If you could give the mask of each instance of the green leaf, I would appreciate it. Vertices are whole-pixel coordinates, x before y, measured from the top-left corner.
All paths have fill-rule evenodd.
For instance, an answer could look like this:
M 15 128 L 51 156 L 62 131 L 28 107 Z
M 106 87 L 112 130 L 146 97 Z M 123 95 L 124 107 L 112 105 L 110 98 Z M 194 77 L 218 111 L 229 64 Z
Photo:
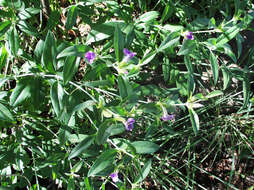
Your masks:
M 240 32 L 241 26 L 242 25 L 239 24 L 235 25 L 229 28 L 225 29 L 225 31 L 217 38 L 216 43 L 216 47 L 219 47 L 226 43 L 232 39 Z
M 69 160 L 80 155 L 83 152 L 92 144 L 94 140 L 94 136 L 86 136 L 71 152 L 68 158 Z
M 139 183 L 143 181 L 148 175 L 150 171 L 152 164 L 152 159 L 149 159 L 145 164 L 141 171 L 135 179 L 135 183 Z
M 162 66 L 163 75 L 165 83 L 167 81 L 168 81 L 170 74 L 170 66 L 169 59 L 168 58 L 164 58 L 164 62 Z
M 180 49 L 177 54 L 178 55 L 186 55 L 193 51 L 195 47 L 195 43 L 194 40 L 184 39 L 184 41 L 181 48 Z
M 106 34 L 93 30 L 88 34 L 88 35 L 86 39 L 86 45 L 90 45 L 91 43 L 100 41 L 106 39 L 110 37 L 110 35 Z
M 78 162 L 73 166 L 73 169 L 72 167 L 71 172 L 76 173 L 82 168 L 83 164 L 83 160 L 82 160 Z
M 110 125 L 110 120 L 106 120 L 106 121 L 102 123 L 99 127 L 99 129 L 97 133 L 96 141 L 98 145 L 100 145 L 106 143 L 107 140 L 110 136 L 119 134 L 125 131 L 125 129 L 122 124 L 114 125 Z
M 242 51 L 242 43 L 244 42 L 244 38 L 242 37 L 240 33 L 236 35 L 237 50 L 237 58 L 239 59 L 241 55 Z
M 193 67 L 192 63 L 190 59 L 190 56 L 186 55 L 185 57 L 184 55 L 184 61 L 186 66 L 188 70 L 188 78 L 187 82 L 188 96 L 189 96 L 194 92 L 195 88 L 194 75 L 193 71 Z
M 7 77 L 3 77 L 3 79 L 1 75 L 0 80 L 0 89 L 5 83 L 5 82 L 9 80 L 9 78 Z
M 71 137 L 71 128 L 69 126 L 63 125 L 62 125 L 59 130 L 58 133 L 58 137 L 60 145 L 60 146 L 64 146 L 67 140 L 69 140 Z
M 128 92 L 125 81 L 122 76 L 118 76 L 118 84 L 120 95 L 122 99 L 126 98 L 128 96 Z
M 39 36 L 39 34 L 35 27 L 34 27 L 27 22 L 23 20 L 20 20 L 18 23 L 18 25 L 20 29 L 20 30 L 29 35 L 37 37 Z
M 155 152 L 159 149 L 159 145 L 156 144 L 152 142 L 148 141 L 135 141 L 130 144 L 134 147 L 135 147 L 136 151 L 136 153 L 143 154 L 150 154 Z
M 72 78 L 75 74 L 77 72 L 80 61 L 80 60 L 79 56 L 77 59 L 75 56 L 69 56 L 67 57 L 66 58 L 64 63 L 63 72 L 63 80 L 64 84 L 67 84 Z
M 121 30 L 126 27 L 127 24 L 122 21 L 112 21 L 108 22 L 101 24 L 93 26 L 92 29 L 101 33 L 111 36 L 113 36 L 115 32 L 116 27 L 118 26 L 120 30 Z
M 37 60 L 39 62 L 43 52 L 44 45 L 44 41 L 43 40 L 39 40 L 37 44 L 36 45 L 34 52 L 35 57 Z
M 8 31 L 7 34 L 7 38 L 9 45 L 9 49 L 10 49 L 13 56 L 17 56 L 18 52 L 20 48 L 20 40 L 19 36 L 15 27 L 11 27 Z
M 67 190 L 71 190 L 75 189 L 75 183 L 73 177 L 70 177 L 68 180 L 67 186 Z
M 245 108 L 248 104 L 250 99 L 251 91 L 250 84 L 249 80 L 247 76 L 245 76 L 243 80 L 243 97 L 244 101 L 243 99 L 243 104 L 242 108 Z
M 31 87 L 29 83 L 29 80 L 27 79 L 24 79 L 20 80 L 16 87 L 14 89 L 10 97 L 10 106 L 11 104 L 14 108 L 15 107 L 23 103 L 26 99 L 31 97 Z
M 77 7 L 75 6 L 71 6 L 68 12 L 67 18 L 66 25 L 65 27 L 67 31 L 71 29 L 76 23 L 77 15 Z
M 123 35 L 121 30 L 120 29 L 118 25 L 116 25 L 114 35 L 114 44 L 115 54 L 118 62 L 120 62 L 122 60 L 123 56 L 123 51 L 125 42 L 124 39 L 125 39 Z
M 93 111 L 93 106 L 97 104 L 92 100 L 88 100 L 85 102 L 81 103 L 74 107 L 73 111 L 76 112 L 76 111 L 80 111 L 86 109 L 90 109 L 88 110 Z
M 210 59 L 212 71 L 214 79 L 214 84 L 215 86 L 218 80 L 219 72 L 218 68 L 219 70 L 219 68 L 217 60 L 217 56 L 216 58 L 212 51 L 210 51 L 210 56 L 209 60 Z
M 62 112 L 64 105 L 63 106 L 64 101 L 63 103 L 64 95 L 64 90 L 60 83 L 56 82 L 51 86 L 50 96 L 53 106 L 55 112 L 58 117 L 59 117 L 61 112 Z
M 114 167 L 113 163 L 117 154 L 117 151 L 115 149 L 111 149 L 102 153 L 96 160 L 92 166 L 89 170 L 88 173 L 88 177 L 93 176 L 104 176 L 111 173 L 113 171 Z
M 222 68 L 223 80 L 223 90 L 227 90 L 226 89 L 228 86 L 230 82 L 231 76 L 230 71 L 227 69 L 228 68 L 223 66 Z
M 161 44 L 157 50 L 157 52 L 163 51 L 164 50 L 174 45 L 179 41 L 179 37 L 172 39 L 172 37 L 176 36 L 172 34 L 169 34 Z
M 14 121 L 13 115 L 11 113 L 4 105 L 0 103 L 0 120 L 7 121 Z
M 35 15 L 39 13 L 40 11 L 40 9 L 34 8 L 31 7 L 31 8 L 24 9 L 20 11 L 18 15 L 21 20 L 24 20 L 30 18 Z
M 48 33 L 45 40 L 44 44 L 42 57 L 42 61 L 44 68 L 50 72 L 54 73 L 56 68 L 56 54 L 57 52 L 55 40 L 51 31 L 48 31 Z
M 11 25 L 11 21 L 9 19 L 8 21 L 4 21 L 3 23 L 3 20 L 0 24 L 0 36 L 4 35 L 6 32 L 7 30 L 8 32 L 8 28 L 9 29 Z
M 58 53 L 57 59 L 68 56 L 71 56 L 84 57 L 86 52 L 91 48 L 87 47 L 89 46 L 83 45 L 79 44 L 81 45 L 76 45 L 69 47 L 68 47 L 65 49 L 59 54 Z
M 223 92 L 219 90 L 216 90 L 209 93 L 209 94 L 204 97 L 208 98 L 212 98 L 218 96 L 220 96 L 224 94 Z
M 40 78 L 36 77 L 32 77 L 29 81 L 29 85 L 31 86 L 31 104 L 37 109 L 39 109 L 39 107 L 42 103 L 43 105 L 43 101 L 42 101 L 44 97 L 43 96 L 41 92 L 42 89 L 44 89 L 40 87 L 42 87 L 42 82 Z
M 4 69 L 2 68 L 5 67 L 6 63 L 7 63 L 8 53 L 5 48 L 5 46 L 2 46 L 0 50 L 0 70 Z
M 142 22 L 147 23 L 152 21 L 158 18 L 159 14 L 159 12 L 155 11 L 149 11 L 151 12 L 147 12 L 140 16 L 137 20 L 137 22 Z
M 184 29 L 184 27 L 180 25 L 175 25 L 167 24 L 163 26 L 162 29 L 170 32 L 176 32 L 180 31 Z
M 106 121 L 102 123 L 99 127 L 97 134 L 96 141 L 98 145 L 104 144 L 109 136 L 110 136 L 110 131 L 106 129 L 108 129 L 109 128 L 110 120 L 106 120 Z
M 61 23 L 61 18 L 60 11 L 56 10 L 52 11 L 51 12 L 49 18 L 47 21 L 47 25 L 46 28 L 47 30 L 51 30 L 56 27 L 59 23 L 60 21 Z
M 172 10 L 173 6 L 171 2 L 167 3 L 166 4 L 166 5 L 164 9 L 161 17 L 161 21 L 162 23 L 168 19 L 172 14 L 174 10 L 173 9 Z
M 200 127 L 199 120 L 199 118 L 196 112 L 191 108 L 188 109 L 190 118 L 192 124 L 193 130 L 195 135 L 197 135 L 198 132 Z
M 151 61 L 153 60 L 156 55 L 157 52 L 155 51 L 151 51 L 151 52 L 147 54 L 142 58 L 141 65 L 139 66 L 143 66 L 147 64 Z

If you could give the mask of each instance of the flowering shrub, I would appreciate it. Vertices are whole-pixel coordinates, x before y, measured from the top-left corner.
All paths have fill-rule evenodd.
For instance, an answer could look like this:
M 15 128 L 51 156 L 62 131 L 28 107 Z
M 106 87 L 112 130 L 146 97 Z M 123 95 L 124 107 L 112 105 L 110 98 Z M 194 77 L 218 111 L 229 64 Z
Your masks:
M 0 81 L 0 181 L 2 188 L 50 189 L 106 189 L 172 189 L 205 187 L 194 174 L 198 170 L 205 174 L 204 167 L 196 164 L 200 158 L 199 153 L 191 155 L 199 141 L 192 144 L 192 140 L 205 139 L 207 114 L 212 113 L 212 119 L 222 113 L 220 107 L 229 107 L 228 101 L 233 92 L 242 97 L 235 103 L 237 109 L 248 118 L 253 108 L 250 76 L 253 72 L 253 63 L 254 51 L 253 47 L 244 56 L 243 47 L 244 39 L 241 32 L 251 30 L 251 23 L 254 18 L 253 10 L 254 4 L 250 0 L 238 1 L 220 2 L 215 6 L 212 1 L 202 1 L 200 5 L 195 1 L 127 1 L 82 1 L 14 0 L 10 1 L 2 0 L 0 4 L 0 66 L 1 70 Z M 243 138 L 246 143 L 245 151 L 252 150 L 249 142 L 242 133 L 237 139 Z M 187 150 L 189 154 L 176 163 L 175 156 L 184 155 Z M 217 142 L 220 134 L 228 134 L 223 130 L 212 136 L 218 138 L 212 142 Z M 199 5 L 212 8 L 207 11 L 198 9 Z M 232 168 L 229 182 L 223 183 L 231 188 Z M 237 67 L 231 67 L 241 62 L 242 55 L 244 64 Z M 209 142 L 210 135 L 200 146 Z M 237 47 L 233 48 L 230 42 L 235 42 Z

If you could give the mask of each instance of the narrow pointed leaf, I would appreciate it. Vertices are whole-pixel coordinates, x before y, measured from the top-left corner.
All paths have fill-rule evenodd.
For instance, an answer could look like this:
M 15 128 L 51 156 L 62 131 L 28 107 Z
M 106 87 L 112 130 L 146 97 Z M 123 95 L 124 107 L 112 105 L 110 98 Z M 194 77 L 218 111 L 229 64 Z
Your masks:
M 150 171 L 152 165 L 152 161 L 150 158 L 145 164 L 141 171 L 141 173 L 139 173 L 135 180 L 135 183 L 139 183 L 143 181 L 148 175 Z
M 10 50 L 13 56 L 16 56 L 17 55 L 20 48 L 20 40 L 19 36 L 15 27 L 11 27 L 8 31 L 7 34 L 7 38 L 9 45 Z
M 194 49 L 195 48 L 195 44 L 194 40 L 185 39 L 182 45 L 182 46 L 178 52 L 177 55 L 186 55 L 191 53 Z
M 223 90 L 225 90 L 228 86 L 230 82 L 231 76 L 230 72 L 229 71 L 226 67 L 222 67 L 223 82 Z
M 244 101 L 243 99 L 243 104 L 242 108 L 244 108 L 248 105 L 250 98 L 251 91 L 250 88 L 250 84 L 249 79 L 245 76 L 243 80 L 243 97 Z
M 232 39 L 240 32 L 241 26 L 242 25 L 238 24 L 236 25 L 232 27 L 231 27 L 224 32 L 217 38 L 216 43 L 216 47 L 219 47 L 226 43 Z
M 134 141 L 136 142 L 132 142 L 131 144 L 134 148 L 135 146 L 136 152 L 136 153 L 141 154 L 150 154 L 155 152 L 159 149 L 159 145 L 156 144 L 152 142 L 148 141 Z
M 170 36 L 169 34 L 163 42 L 162 42 L 160 46 L 157 50 L 157 52 L 163 51 L 164 50 L 168 48 L 173 46 L 174 45 L 179 41 L 179 37 L 173 39 L 171 38 L 175 35 L 170 34 Z
M 199 118 L 196 112 L 191 108 L 187 109 L 189 110 L 189 114 L 193 129 L 195 135 L 197 135 L 198 132 L 200 127 L 199 120 Z
M 127 97 L 128 95 L 128 90 L 126 86 L 125 81 L 122 76 L 119 76 L 118 79 L 118 84 L 120 95 L 122 98 L 123 99 Z
M 69 56 L 67 57 L 66 57 L 63 70 L 63 78 L 64 84 L 67 84 L 72 78 L 76 72 L 78 68 L 80 60 L 80 58 L 77 58 L 73 56 Z
M 66 25 L 65 27 L 67 31 L 71 29 L 76 23 L 77 15 L 77 7 L 75 6 L 71 6 L 68 12 L 67 17 Z
M 212 71 L 214 79 L 214 84 L 215 86 L 218 80 L 219 72 L 218 70 L 219 68 L 218 64 L 217 59 L 217 58 L 213 53 L 211 50 L 210 54 L 210 58 L 208 59 L 210 59 Z
M 53 107 L 55 112 L 57 116 L 60 116 L 60 114 L 63 109 L 63 105 L 64 91 L 62 85 L 57 82 L 55 82 L 51 87 L 50 95 Z
M 13 121 L 14 120 L 13 116 L 9 110 L 4 105 L 0 103 L 0 120 L 9 121 Z
M 223 95 L 223 92 L 219 90 L 216 90 L 209 93 L 209 94 L 204 97 L 208 98 L 212 98 L 218 96 Z
M 76 45 L 69 47 L 68 47 L 65 49 L 59 54 L 58 53 L 57 59 L 64 57 L 69 56 L 84 57 L 86 52 L 89 50 L 89 47 L 85 45 L 83 45 L 79 44 L 81 45 Z
M 43 49 L 42 61 L 44 68 L 50 72 L 54 73 L 56 68 L 56 54 L 57 52 L 55 40 L 53 35 L 51 31 L 48 31 L 48 33 L 46 37 Z
M 166 58 L 165 57 L 164 62 L 162 66 L 163 75 L 165 83 L 167 81 L 168 81 L 170 74 L 170 65 L 169 60 L 170 59 Z
M 92 143 L 93 143 L 94 137 L 92 136 L 86 136 L 71 152 L 68 158 L 69 160 L 73 158 L 78 156 L 88 148 L 89 148 Z
M 118 62 L 120 62 L 122 60 L 123 56 L 124 42 L 124 37 L 121 30 L 120 29 L 118 25 L 116 25 L 114 35 L 114 44 L 115 54 Z
M 11 104 L 14 108 L 15 107 L 23 103 L 26 99 L 31 97 L 31 87 L 26 79 L 24 79 L 20 81 L 19 82 L 15 88 L 14 89 L 10 97 L 10 106 Z
M 114 165 L 112 164 L 117 154 L 117 151 L 115 149 L 111 149 L 102 153 L 96 160 L 92 166 L 89 170 L 88 173 L 88 177 L 93 176 L 102 176 L 110 174 L 113 170 Z

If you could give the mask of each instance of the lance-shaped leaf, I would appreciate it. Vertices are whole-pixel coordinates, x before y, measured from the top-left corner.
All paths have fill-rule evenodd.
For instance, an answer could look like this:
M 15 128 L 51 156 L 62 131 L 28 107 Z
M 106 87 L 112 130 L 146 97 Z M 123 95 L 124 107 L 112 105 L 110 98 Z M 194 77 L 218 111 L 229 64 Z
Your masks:
M 150 154 L 155 152 L 159 149 L 159 145 L 156 144 L 152 142 L 148 141 L 134 141 L 136 142 L 132 142 L 131 145 L 136 149 L 136 153 L 143 154 Z
M 60 83 L 56 82 L 55 81 L 51 87 L 50 95 L 54 110 L 57 116 L 59 117 L 62 110 L 63 110 L 64 102 L 63 103 L 64 95 L 64 90 Z
M 92 143 L 93 143 L 94 137 L 95 136 L 86 136 L 71 152 L 68 158 L 69 160 L 80 155 L 82 153 L 88 148 L 89 148 Z
M 199 120 L 199 118 L 196 112 L 191 108 L 187 109 L 189 110 L 189 114 L 193 129 L 195 135 L 197 135 L 198 132 L 200 127 Z
M 169 34 L 161 44 L 157 50 L 157 52 L 163 51 L 164 50 L 174 45 L 179 41 L 179 37 L 173 38 L 176 36 L 173 34 Z
M 80 58 L 77 58 L 73 56 L 70 56 L 66 57 L 64 64 L 63 73 L 63 78 L 64 84 L 67 84 L 72 78 L 76 72 L 78 68 L 80 60 Z
M 167 81 L 168 81 L 170 74 L 170 66 L 169 59 L 168 58 L 164 58 L 164 61 L 162 67 L 163 75 L 165 83 Z
M 89 47 L 85 45 L 83 45 L 79 44 L 81 45 L 76 45 L 69 47 L 68 47 L 65 49 L 59 54 L 58 53 L 57 59 L 64 57 L 69 56 L 84 57 L 85 53 L 89 50 Z
M 223 66 L 222 68 L 223 80 L 223 90 L 227 90 L 226 89 L 228 86 L 230 82 L 231 78 L 231 74 L 227 67 Z
M 121 30 L 120 29 L 118 25 L 116 25 L 114 35 L 114 44 L 115 54 L 118 62 L 120 62 L 122 60 L 123 56 L 123 51 L 125 42 L 124 41 L 124 37 Z
M 7 41 L 8 39 L 9 48 L 13 56 L 16 56 L 17 55 L 20 48 L 20 40 L 19 36 L 15 27 L 14 26 L 10 28 L 7 33 Z
M 29 80 L 27 79 L 24 79 L 20 80 L 16 87 L 14 89 L 10 97 L 10 106 L 11 104 L 14 108 L 15 107 L 23 103 L 26 99 L 31 97 L 31 85 L 29 84 Z
M 66 25 L 65 27 L 67 31 L 71 29 L 76 23 L 77 15 L 77 6 L 71 6 L 68 12 L 67 18 Z
M 127 97 L 128 95 L 128 91 L 127 87 L 126 82 L 121 75 L 120 77 L 119 75 L 118 80 L 118 84 L 120 95 L 123 99 Z
M 208 59 L 210 59 L 212 71 L 214 79 L 214 82 L 215 86 L 218 80 L 219 73 L 218 68 L 219 70 L 218 65 L 217 58 L 215 56 L 212 52 L 211 50 L 210 54 L 210 58 Z
M 135 183 L 139 183 L 145 179 L 149 173 L 152 165 L 152 161 L 150 158 L 145 164 L 143 168 L 141 169 L 141 173 L 137 174 L 139 175 L 135 178 Z
M 6 107 L 2 104 L 0 102 L 0 120 L 9 121 L 13 121 L 14 120 L 13 116 L 10 111 L 9 111 L 7 107 Z
M 242 26 L 241 23 L 236 25 L 235 25 L 231 27 L 228 29 L 227 29 L 217 38 L 216 43 L 216 47 L 219 47 L 226 43 L 232 39 L 239 33 Z
M 42 59 L 43 67 L 50 72 L 54 73 L 56 68 L 56 54 L 57 52 L 55 40 L 51 31 L 48 31 L 48 33 L 46 37 L 43 49 Z
M 88 177 L 93 176 L 104 176 L 109 174 L 113 171 L 114 167 L 113 163 L 115 158 L 117 154 L 117 151 L 115 149 L 111 149 L 102 153 L 96 160 L 88 172 Z

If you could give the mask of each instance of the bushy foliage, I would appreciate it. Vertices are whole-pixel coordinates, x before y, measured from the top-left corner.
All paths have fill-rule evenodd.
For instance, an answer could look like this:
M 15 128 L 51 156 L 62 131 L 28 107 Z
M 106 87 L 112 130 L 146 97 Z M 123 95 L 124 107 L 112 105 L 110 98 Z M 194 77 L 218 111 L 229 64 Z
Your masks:
M 2 187 L 10 188 L 43 189 L 57 188 L 70 189 L 183 189 L 205 189 L 209 187 L 199 176 L 203 174 L 213 177 L 214 186 L 221 184 L 220 188 L 228 188 L 237 189 L 239 184 L 235 184 L 237 173 L 233 162 L 253 159 L 253 120 L 253 94 L 252 90 L 254 51 L 253 44 L 248 48 L 244 32 L 253 31 L 254 5 L 250 0 L 207 1 L 167 0 L 154 1 L 130 0 L 109 1 L 101 0 L 39 0 L 0 0 L 0 7 L 0 67 L 1 71 L 0 80 L 0 183 Z M 214 160 L 224 154 L 232 158 L 231 169 L 226 179 L 205 168 L 206 162 L 214 166 Z

